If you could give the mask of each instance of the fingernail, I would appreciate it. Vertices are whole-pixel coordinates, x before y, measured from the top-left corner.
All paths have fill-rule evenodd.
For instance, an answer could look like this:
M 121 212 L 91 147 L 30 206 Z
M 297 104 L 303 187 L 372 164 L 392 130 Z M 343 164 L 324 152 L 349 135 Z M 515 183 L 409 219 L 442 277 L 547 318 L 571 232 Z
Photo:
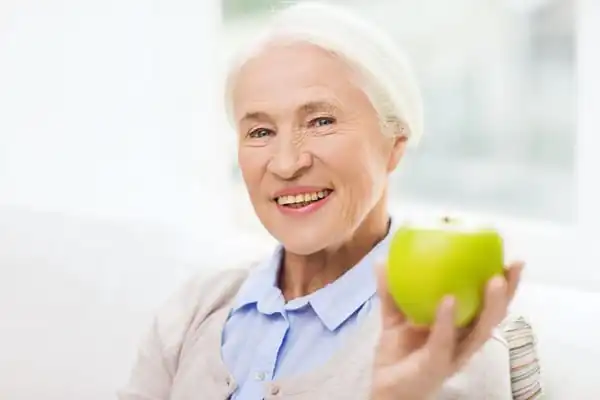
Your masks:
M 438 312 L 438 316 L 441 320 L 448 321 L 448 323 L 454 319 L 455 307 L 456 300 L 455 300 L 454 296 L 448 295 L 443 298 L 440 305 Z
M 504 276 L 495 276 L 489 280 L 488 285 L 489 288 L 499 288 L 505 285 L 506 281 L 506 280 Z
M 523 273 L 525 269 L 525 264 L 520 264 L 515 267 L 515 271 L 514 273 L 519 276 L 521 276 Z
M 525 262 L 521 261 L 515 261 L 509 265 L 509 269 L 518 269 L 523 270 L 525 266 Z
M 442 307 L 449 310 L 453 308 L 455 304 L 455 300 L 454 296 L 448 295 L 447 297 L 446 295 L 442 301 Z

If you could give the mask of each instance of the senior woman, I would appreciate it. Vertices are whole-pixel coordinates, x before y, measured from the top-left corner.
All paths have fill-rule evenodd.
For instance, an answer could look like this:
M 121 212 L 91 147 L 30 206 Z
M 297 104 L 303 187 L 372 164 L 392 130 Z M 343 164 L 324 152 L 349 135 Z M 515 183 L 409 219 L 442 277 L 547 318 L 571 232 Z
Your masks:
M 400 163 L 407 145 L 422 134 L 421 98 L 405 60 L 390 39 L 347 11 L 329 6 L 302 3 L 277 14 L 264 33 L 239 56 L 228 77 L 227 93 L 228 109 L 237 129 L 239 163 L 254 210 L 266 229 L 281 243 L 274 253 L 257 264 L 224 271 L 209 279 L 194 279 L 160 311 L 150 332 L 142 346 L 129 383 L 119 396 L 124 400 L 257 400 L 261 399 L 336 400 L 512 399 L 508 349 L 494 329 L 504 317 L 519 280 L 521 265 L 508 266 L 504 277 L 495 278 L 487 285 L 484 308 L 472 328 L 458 333 L 453 324 L 453 298 L 442 301 L 434 327 L 427 330 L 411 326 L 387 294 L 385 272 L 377 263 L 385 257 L 390 236 L 398 223 L 389 217 L 387 205 L 388 176 Z

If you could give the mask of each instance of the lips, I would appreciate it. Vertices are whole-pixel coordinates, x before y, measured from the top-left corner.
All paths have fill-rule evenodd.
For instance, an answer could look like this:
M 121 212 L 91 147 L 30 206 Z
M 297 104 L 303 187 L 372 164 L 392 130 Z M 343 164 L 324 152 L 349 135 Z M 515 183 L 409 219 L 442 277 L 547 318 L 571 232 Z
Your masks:
M 299 187 L 287 188 L 276 193 L 273 199 L 279 211 L 288 216 L 299 216 L 311 214 L 321 208 L 327 203 L 334 191 L 326 187 L 316 186 L 318 187 L 298 186 Z

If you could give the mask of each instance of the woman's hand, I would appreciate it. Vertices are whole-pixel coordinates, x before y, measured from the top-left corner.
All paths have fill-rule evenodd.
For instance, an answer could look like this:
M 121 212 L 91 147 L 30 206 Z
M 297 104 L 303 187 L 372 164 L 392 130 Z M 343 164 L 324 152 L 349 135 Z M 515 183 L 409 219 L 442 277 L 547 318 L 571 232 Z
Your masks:
M 445 381 L 461 369 L 465 364 L 484 344 L 490 337 L 494 328 L 506 317 L 508 307 L 514 296 L 520 280 L 523 263 L 515 262 L 506 268 L 504 277 L 495 277 L 488 282 L 485 295 L 483 308 L 479 316 L 470 327 L 459 331 L 454 324 L 454 301 L 452 297 L 445 298 L 439 308 L 435 323 L 429 330 L 412 326 L 398 308 L 388 291 L 386 273 L 386 268 L 378 268 L 378 292 L 381 299 L 382 330 L 376 351 L 372 382 L 372 393 L 371 400 L 422 400 L 434 398 L 441 389 Z

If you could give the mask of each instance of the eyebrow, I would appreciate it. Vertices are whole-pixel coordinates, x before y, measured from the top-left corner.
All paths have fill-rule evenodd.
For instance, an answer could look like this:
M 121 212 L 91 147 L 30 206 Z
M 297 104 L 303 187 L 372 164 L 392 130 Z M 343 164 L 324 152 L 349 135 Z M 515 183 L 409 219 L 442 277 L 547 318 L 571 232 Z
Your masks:
M 331 112 L 337 109 L 334 105 L 328 102 L 324 101 L 313 101 L 303 104 L 300 108 L 299 106 L 299 111 L 304 114 L 309 114 L 321 111 L 326 111 Z
M 338 108 L 332 104 L 326 101 L 310 101 L 298 107 L 297 112 L 301 114 L 310 114 L 322 111 L 332 112 Z M 271 116 L 267 113 L 262 111 L 258 111 L 254 112 L 246 112 L 239 122 L 248 121 L 254 121 L 267 122 L 272 120 Z
M 270 121 L 270 117 L 267 113 L 263 112 L 249 112 L 244 114 L 240 121 L 250 120 L 259 121 Z

